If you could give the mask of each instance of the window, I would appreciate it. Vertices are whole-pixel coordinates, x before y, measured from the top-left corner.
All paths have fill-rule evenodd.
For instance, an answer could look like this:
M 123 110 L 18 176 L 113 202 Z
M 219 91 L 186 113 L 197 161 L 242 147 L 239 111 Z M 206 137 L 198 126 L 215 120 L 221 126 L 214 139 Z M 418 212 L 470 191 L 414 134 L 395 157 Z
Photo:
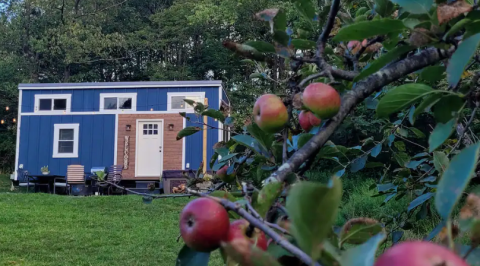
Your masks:
M 205 96 L 205 92 L 180 92 L 178 93 L 167 93 L 168 97 L 168 110 L 171 111 L 183 110 L 184 111 L 193 111 L 193 107 L 184 101 L 185 99 L 192 100 L 196 102 L 200 102 L 203 103 Z
M 53 154 L 53 158 L 78 158 L 79 133 L 79 124 L 54 124 L 54 137 Z
M 71 94 L 45 94 L 41 95 L 35 95 L 35 112 L 44 112 L 63 113 L 70 112 L 71 100 Z
M 158 135 L 158 124 L 143 124 L 143 135 Z
M 100 96 L 100 112 L 113 112 L 132 111 L 136 111 L 136 97 L 137 97 L 136 93 L 101 93 Z

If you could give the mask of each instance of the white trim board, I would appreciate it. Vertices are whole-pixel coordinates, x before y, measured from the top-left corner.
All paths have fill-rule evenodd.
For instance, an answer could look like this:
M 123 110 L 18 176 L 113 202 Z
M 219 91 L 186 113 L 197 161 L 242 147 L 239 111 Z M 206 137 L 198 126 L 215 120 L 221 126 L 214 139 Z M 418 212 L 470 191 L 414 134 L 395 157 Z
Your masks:
M 91 112 L 72 112 L 67 114 L 59 113 L 31 113 L 29 112 L 21 113 L 22 116 L 32 116 L 59 115 L 104 115 L 125 114 L 177 114 L 181 113 L 177 110 L 173 110 L 175 111 L 145 111 L 125 112 L 97 112 L 99 111 Z M 192 112 L 185 112 L 188 113 L 194 113 Z
M 183 112 L 187 112 L 189 113 L 194 112 L 194 108 L 185 102 L 185 109 L 172 109 L 171 106 L 172 102 L 171 98 L 175 96 L 183 96 L 187 97 L 190 96 L 199 97 L 201 98 L 201 102 L 203 105 L 203 101 L 205 98 L 205 92 L 167 92 L 167 111 Z
M 218 87 L 222 85 L 211 83 L 213 84 L 190 84 L 174 85 L 176 84 L 170 85 L 154 85 L 156 84 L 148 85 L 141 85 L 143 84 L 135 85 L 96 85 L 74 86 L 55 86 L 35 87 L 23 86 L 19 86 L 19 90 L 46 90 L 46 89 L 50 90 L 79 89 L 107 89 L 113 88 L 111 89 L 118 88 L 160 88 L 169 87 L 173 88 L 190 87 Z
M 186 170 L 186 137 L 182 138 L 182 170 Z M 183 130 L 186 126 L 186 118 L 183 118 Z
M 115 114 L 115 122 L 114 143 L 114 160 L 113 165 L 117 165 L 117 160 L 118 142 L 118 130 L 119 132 L 118 126 L 119 118 L 118 114 Z
M 72 94 L 35 94 L 34 97 L 34 113 L 43 114 L 41 115 L 57 114 L 61 114 L 70 113 L 71 111 L 71 102 Z M 55 99 L 66 99 L 66 110 L 53 110 L 54 102 Z M 51 99 L 52 101 L 51 110 L 39 110 L 40 102 L 41 99 Z
M 54 124 L 53 149 L 53 153 L 52 158 L 78 158 L 79 138 L 79 125 L 78 123 L 76 124 Z M 59 134 L 60 130 L 60 129 L 73 129 L 74 131 L 73 142 L 73 153 L 58 153 Z
M 160 178 L 162 176 L 164 165 L 163 166 L 164 152 L 164 128 L 165 126 L 164 119 L 136 119 L 136 130 L 135 135 L 136 133 L 135 144 L 135 177 L 157 177 L 155 176 L 144 176 L 146 175 L 138 176 L 137 166 L 138 168 L 138 150 L 139 144 L 138 146 L 139 132 L 139 123 L 142 122 L 161 122 L 161 126 L 158 130 L 162 132 L 161 135 L 161 143 L 162 147 L 161 160 L 161 169 L 160 173 L 158 177 Z
M 20 134 L 21 122 L 21 118 L 22 108 L 21 110 L 22 104 L 21 106 L 22 100 L 22 91 L 19 92 L 18 109 L 17 128 L 16 142 L 16 146 L 15 165 L 14 169 L 15 171 L 15 178 L 14 176 L 15 181 L 18 179 L 17 174 L 17 170 L 19 167 L 19 160 L 20 140 Z
M 102 114 L 109 113 L 132 113 L 136 112 L 137 104 L 137 93 L 117 93 L 114 92 L 110 93 L 100 93 L 99 106 L 99 113 L 104 113 Z M 105 110 L 104 101 L 105 98 L 117 98 L 117 109 L 113 110 Z M 131 109 L 118 109 L 119 107 L 119 101 L 118 103 L 119 98 L 132 98 L 132 103 Z

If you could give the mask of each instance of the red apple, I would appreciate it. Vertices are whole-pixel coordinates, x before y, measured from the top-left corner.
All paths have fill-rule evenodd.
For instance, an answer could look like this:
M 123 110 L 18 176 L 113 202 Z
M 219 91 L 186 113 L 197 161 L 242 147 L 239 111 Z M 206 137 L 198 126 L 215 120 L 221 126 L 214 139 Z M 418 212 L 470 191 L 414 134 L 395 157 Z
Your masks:
M 327 119 L 331 118 L 337 114 L 340 108 L 341 102 L 340 96 L 336 90 L 332 87 L 326 84 L 322 83 L 312 83 L 306 87 L 302 95 L 302 100 L 305 107 L 316 115 L 319 119 Z
M 229 166 L 227 165 L 224 166 L 216 172 L 216 176 L 223 181 L 227 183 L 230 183 L 234 181 L 235 179 L 235 172 L 234 172 L 229 175 L 227 174 Z
M 280 131 L 285 125 L 288 121 L 288 115 L 287 108 L 279 97 L 275 95 L 271 94 L 266 94 L 258 98 L 254 106 L 253 113 L 254 119 L 256 124 L 264 131 L 268 133 L 276 133 Z
M 228 233 L 227 242 L 230 242 L 238 238 L 242 238 L 249 239 L 251 244 L 252 244 L 265 251 L 266 251 L 268 246 L 266 236 L 262 231 L 255 227 L 252 237 L 247 237 L 246 232 L 249 226 L 249 222 L 243 219 L 239 220 L 234 221 L 230 224 L 230 228 Z
M 312 112 L 306 111 L 302 111 L 299 115 L 299 121 L 301 128 L 308 132 L 312 128 L 321 124 L 321 119 L 317 118 Z
M 199 252 L 209 252 L 218 248 L 221 242 L 227 238 L 230 227 L 228 213 L 224 207 L 214 200 L 207 198 L 198 198 L 186 204 L 180 215 L 180 230 L 182 238 L 187 246 Z
M 445 247 L 430 242 L 422 241 L 408 241 L 395 245 L 388 249 L 385 253 L 381 255 L 375 263 L 374 266 L 434 266 L 442 265 L 463 266 L 468 266 L 468 264 L 459 256 Z

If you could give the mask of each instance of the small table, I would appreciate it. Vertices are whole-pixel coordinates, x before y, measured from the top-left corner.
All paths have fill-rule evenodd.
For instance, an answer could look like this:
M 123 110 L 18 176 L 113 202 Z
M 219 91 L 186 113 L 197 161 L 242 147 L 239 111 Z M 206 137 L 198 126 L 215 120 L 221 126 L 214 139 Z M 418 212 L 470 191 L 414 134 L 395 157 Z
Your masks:
M 65 178 L 65 176 L 56 175 L 52 175 L 48 174 L 49 175 L 40 174 L 42 175 L 28 175 L 31 177 L 35 179 L 35 183 L 40 184 L 38 185 L 47 184 L 49 185 L 49 189 L 48 192 L 51 193 L 52 193 L 52 191 L 55 181 L 56 178 Z

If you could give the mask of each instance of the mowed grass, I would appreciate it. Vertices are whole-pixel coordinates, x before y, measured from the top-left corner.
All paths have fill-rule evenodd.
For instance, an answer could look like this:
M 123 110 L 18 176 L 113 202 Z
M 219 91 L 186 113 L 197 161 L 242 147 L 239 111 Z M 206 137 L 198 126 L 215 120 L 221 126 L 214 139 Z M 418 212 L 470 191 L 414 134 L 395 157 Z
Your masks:
M 59 195 L 8 193 L 10 185 L 8 179 L 2 175 L 0 199 L 0 265 L 175 265 L 176 256 L 183 243 L 175 241 L 179 235 L 178 221 L 180 212 L 190 199 L 184 198 L 154 200 L 152 204 L 144 204 L 141 197 L 135 196 L 68 197 Z M 218 251 L 214 251 L 209 265 L 223 265 Z

